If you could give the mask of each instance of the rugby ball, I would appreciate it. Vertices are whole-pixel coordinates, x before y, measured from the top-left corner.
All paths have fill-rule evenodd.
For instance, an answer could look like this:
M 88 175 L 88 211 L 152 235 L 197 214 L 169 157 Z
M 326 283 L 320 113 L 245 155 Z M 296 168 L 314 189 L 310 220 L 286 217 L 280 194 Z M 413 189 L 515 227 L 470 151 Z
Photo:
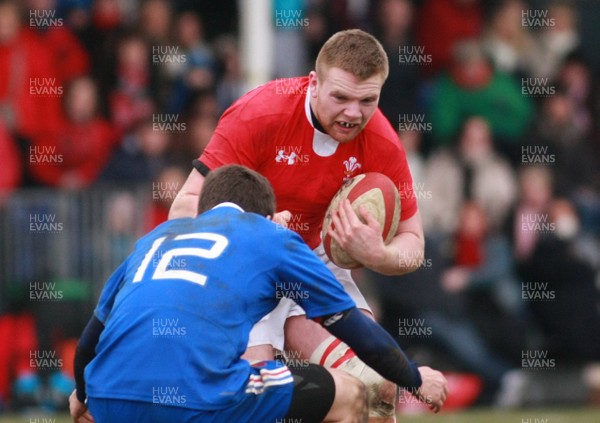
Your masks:
M 332 213 L 338 209 L 343 200 L 348 199 L 354 211 L 361 221 L 365 223 L 359 211 L 361 204 L 379 223 L 382 230 L 382 236 L 386 245 L 391 241 L 396 233 L 400 218 L 401 206 L 399 192 L 392 180 L 384 174 L 373 172 L 358 175 L 346 181 L 334 196 L 328 208 L 323 221 L 322 238 L 326 254 L 338 267 L 349 269 L 358 268 L 362 265 L 343 250 L 340 246 L 327 232 L 332 219 Z M 364 248 L 370 248 L 366 244 Z

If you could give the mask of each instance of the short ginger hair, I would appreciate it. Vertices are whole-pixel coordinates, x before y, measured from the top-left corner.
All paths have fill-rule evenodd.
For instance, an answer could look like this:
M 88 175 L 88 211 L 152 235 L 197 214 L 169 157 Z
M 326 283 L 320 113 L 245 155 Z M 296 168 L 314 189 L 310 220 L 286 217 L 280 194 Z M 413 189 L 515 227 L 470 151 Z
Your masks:
M 381 75 L 384 80 L 388 78 L 389 68 L 388 57 L 382 45 L 376 38 L 364 31 L 357 29 L 351 29 L 342 31 L 336 33 L 327 40 L 320 50 L 316 60 L 316 72 L 319 77 L 323 77 L 327 68 L 336 67 L 350 73 L 359 79 L 364 80 L 376 75 Z

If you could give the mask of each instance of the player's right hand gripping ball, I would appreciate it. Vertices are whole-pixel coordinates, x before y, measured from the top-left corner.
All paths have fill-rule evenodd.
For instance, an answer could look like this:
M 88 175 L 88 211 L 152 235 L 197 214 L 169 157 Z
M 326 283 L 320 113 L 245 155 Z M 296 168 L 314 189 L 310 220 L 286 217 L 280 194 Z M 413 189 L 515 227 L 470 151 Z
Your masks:
M 327 232 L 332 219 L 332 212 L 338 209 L 343 200 L 348 199 L 354 211 L 362 222 L 365 223 L 358 208 L 362 205 L 379 223 L 382 229 L 382 236 L 386 245 L 391 241 L 396 233 L 399 224 L 401 208 L 399 192 L 390 178 L 383 174 L 374 172 L 361 174 L 345 182 L 334 196 L 328 208 L 323 222 L 322 237 L 325 251 L 329 258 L 339 267 L 349 269 L 361 267 L 362 265 L 343 250 L 340 246 Z M 370 248 L 366 244 L 364 248 Z

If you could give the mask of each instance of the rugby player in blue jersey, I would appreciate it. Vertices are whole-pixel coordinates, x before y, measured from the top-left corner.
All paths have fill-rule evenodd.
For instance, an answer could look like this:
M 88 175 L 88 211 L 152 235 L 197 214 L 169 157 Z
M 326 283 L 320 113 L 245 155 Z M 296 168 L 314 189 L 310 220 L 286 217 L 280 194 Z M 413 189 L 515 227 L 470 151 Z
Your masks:
M 228 165 L 215 170 L 206 177 L 199 201 L 199 217 L 170 220 L 140 239 L 131 254 L 107 281 L 95 310 L 79 341 L 75 359 L 76 388 L 70 399 L 71 414 L 75 422 L 121 423 L 215 422 L 362 422 L 367 420 L 367 397 L 363 383 L 346 372 L 305 363 L 288 366 L 276 360 L 252 363 L 242 358 L 252 326 L 273 309 L 283 296 L 291 297 L 306 311 L 307 317 L 318 322 L 332 334 L 350 346 L 363 361 L 387 379 L 409 390 L 437 411 L 442 406 L 447 394 L 447 384 L 441 373 L 410 361 L 390 335 L 356 308 L 355 304 L 332 274 L 297 234 L 270 221 L 275 211 L 275 200 L 271 186 L 263 176 L 240 165 Z

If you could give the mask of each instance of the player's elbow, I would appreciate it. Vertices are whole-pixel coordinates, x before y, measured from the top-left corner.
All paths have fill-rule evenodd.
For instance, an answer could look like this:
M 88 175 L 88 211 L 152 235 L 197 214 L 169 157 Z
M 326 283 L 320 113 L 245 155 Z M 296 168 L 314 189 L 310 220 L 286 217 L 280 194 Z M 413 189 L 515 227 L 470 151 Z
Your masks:
M 398 265 L 398 269 L 397 274 L 405 274 L 413 272 L 419 269 L 425 263 L 424 250 L 424 240 L 419 239 L 411 249 L 403 251 L 399 251 Z

